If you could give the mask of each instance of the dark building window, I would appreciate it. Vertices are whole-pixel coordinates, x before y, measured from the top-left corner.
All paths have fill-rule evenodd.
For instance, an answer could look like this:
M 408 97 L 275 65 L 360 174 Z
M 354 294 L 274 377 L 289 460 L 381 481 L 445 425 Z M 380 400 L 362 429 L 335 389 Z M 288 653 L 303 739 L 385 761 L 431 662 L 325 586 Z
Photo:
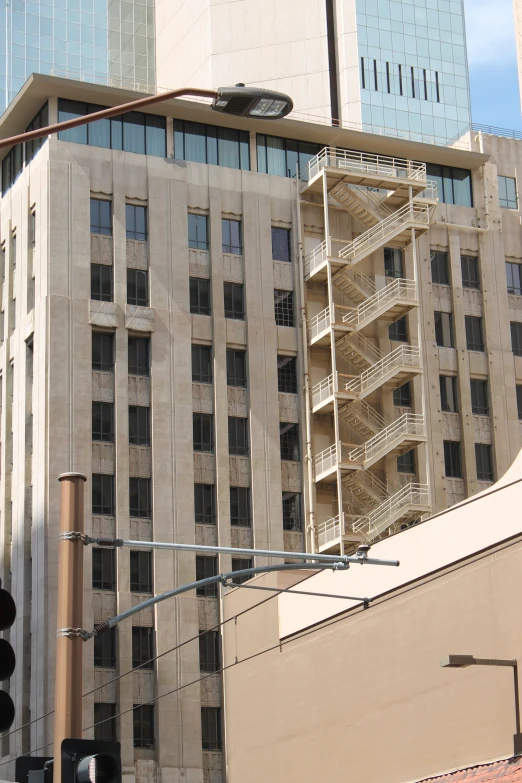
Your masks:
M 471 379 L 470 381 L 472 412 L 475 415 L 489 415 L 488 392 L 488 386 L 486 380 Z
M 445 476 L 453 478 L 462 478 L 461 447 L 460 441 L 443 441 L 444 451 Z
M 103 702 L 101 703 L 94 703 L 94 740 L 101 740 L 116 741 L 117 737 L 116 726 L 116 703 Z
M 132 305 L 143 306 L 147 307 L 149 305 L 148 276 L 148 271 L 139 269 L 127 268 L 127 303 Z
M 441 410 L 445 412 L 458 412 L 457 380 L 456 376 L 445 376 L 439 375 L 441 404 Z
M 112 202 L 110 201 L 91 198 L 90 203 L 90 228 L 91 234 L 97 234 L 109 236 L 112 236 Z
M 522 265 L 517 263 L 506 262 L 506 270 L 507 288 L 508 294 L 522 296 L 522 274 L 521 276 Z
M 249 452 L 248 435 L 248 418 L 228 417 L 229 454 L 240 456 L 247 456 Z
M 114 442 L 114 404 L 103 402 L 92 402 L 92 441 Z
M 210 280 L 205 278 L 190 278 L 189 282 L 190 286 L 190 312 L 194 314 L 210 316 L 211 312 L 210 284 Z
M 389 325 L 388 329 L 389 333 L 389 339 L 392 341 L 408 342 L 408 333 L 406 316 L 402 317 L 393 323 Z
M 467 347 L 467 350 L 483 352 L 484 348 L 482 328 L 482 318 L 473 316 L 465 315 L 465 327 Z
M 133 445 L 150 446 L 151 442 L 150 419 L 150 408 L 142 406 L 129 406 L 129 443 Z
M 217 575 L 217 556 L 196 556 L 196 581 Z M 209 584 L 200 586 L 196 588 L 196 593 L 198 596 L 211 597 L 217 596 L 217 583 L 215 582 Z
M 203 750 L 212 751 L 221 751 L 222 745 L 221 709 L 216 707 L 201 707 L 202 738 L 202 746 Z
M 283 492 L 282 497 L 283 529 L 289 531 L 302 531 L 302 502 L 300 493 Z
M 115 510 L 114 475 L 102 474 L 92 474 L 92 513 L 95 515 L 103 515 L 114 516 Z
M 49 123 L 48 114 L 48 104 L 47 101 L 26 128 L 26 132 L 46 127 Z M 31 140 L 25 143 L 25 149 L 26 165 L 30 162 L 47 139 L 47 135 Z
M 246 351 L 231 349 L 227 349 L 226 355 L 227 363 L 227 385 L 233 387 L 246 388 L 247 384 Z
M 166 157 L 166 121 L 165 117 L 135 112 L 129 112 L 125 114 L 107 119 L 98 120 L 89 124 L 59 132 L 58 136 L 60 140 L 117 150 L 132 152 L 162 157 Z M 60 122 L 91 114 L 107 107 L 75 101 L 59 99 L 58 104 L 58 121 Z
M 200 383 L 211 384 L 213 379 L 212 374 L 212 346 L 192 344 L 191 348 L 192 358 L 192 383 Z
M 91 299 L 97 301 L 105 301 L 109 302 L 113 301 L 113 267 L 109 265 L 99 264 L 91 264 Z
M 143 748 L 154 749 L 155 745 L 154 734 L 154 705 L 134 705 L 133 710 L 133 729 L 134 747 L 139 748 Z
M 514 210 L 518 209 L 518 204 L 516 183 L 516 179 L 510 177 L 498 176 L 499 204 L 501 208 L 513 209 Z
M 494 477 L 492 454 L 492 447 L 488 444 L 475 444 L 476 467 L 477 473 L 477 480 L 484 481 L 493 481 Z
M 516 392 L 517 406 L 518 416 L 519 420 L 522 420 L 522 385 L 516 385 Z
M 210 524 L 214 525 L 216 522 L 215 485 L 207 484 L 194 484 L 195 520 L 195 524 Z
M 387 277 L 398 278 L 404 278 L 403 267 L 403 259 L 402 250 L 399 248 L 384 247 L 384 262 L 385 274 Z
M 242 232 L 241 221 L 226 219 L 222 219 L 222 252 L 225 253 L 240 255 L 242 254 Z
M 439 202 L 462 206 L 473 207 L 472 189 L 471 172 L 468 170 L 428 163 L 426 168 L 428 179 L 435 180 L 437 184 Z
M 394 406 L 403 407 L 411 407 L 412 403 L 411 386 L 409 381 L 399 387 L 393 390 L 393 402 Z
M 277 358 L 278 386 L 278 392 L 283 393 L 297 394 L 297 361 L 295 357 L 279 356 Z
M 250 489 L 245 487 L 230 487 L 230 513 L 232 526 L 249 527 L 251 526 L 250 491 Z
M 244 298 L 244 288 L 243 284 L 224 282 L 224 303 L 225 317 L 232 319 L 243 320 L 245 317 Z
M 462 282 L 464 288 L 479 290 L 480 284 L 478 258 L 475 256 L 466 256 L 461 256 Z
M 150 346 L 150 338 L 129 337 L 128 340 L 128 372 L 132 375 L 149 376 L 150 370 L 149 350 Z
M 204 250 L 209 250 L 208 216 L 189 213 L 188 216 L 188 244 L 189 248 Z
M 140 593 L 152 593 L 153 589 L 152 566 L 152 556 L 151 552 L 143 551 L 130 551 L 130 591 Z
M 99 371 L 112 372 L 114 364 L 113 351 L 113 335 L 105 333 L 93 332 L 92 337 L 92 370 Z
M 300 457 L 299 450 L 299 424 L 280 422 L 280 452 L 281 460 L 299 461 Z
M 431 261 L 432 283 L 439 284 L 449 285 L 448 262 L 448 252 L 431 251 Z
M 147 241 L 147 207 L 139 205 L 126 204 L 126 238 L 132 240 L 143 241 Z
M 193 451 L 213 453 L 214 449 L 213 414 L 193 413 Z
M 402 454 L 397 457 L 397 472 L 402 473 L 415 474 L 416 471 L 415 466 L 415 451 L 416 450 L 412 449 Z
M 294 316 L 293 291 L 274 289 L 274 297 L 275 319 L 277 325 L 281 326 L 294 327 Z
M 174 120 L 174 157 L 178 159 L 227 167 L 244 170 L 250 170 L 249 149 L 249 135 L 247 131 L 240 131 L 229 128 L 219 127 L 192 122 Z
M 512 351 L 515 356 L 522 356 L 522 323 L 516 322 L 510 322 L 511 335 L 512 345 Z
M 435 330 L 436 344 L 441 347 L 453 347 L 453 336 L 452 313 L 434 311 Z
M 154 663 L 152 659 L 154 654 L 153 649 L 153 627 L 140 627 L 132 626 L 132 668 L 140 667 L 142 669 L 154 669 Z
M 93 548 L 92 553 L 92 586 L 94 590 L 105 590 L 114 591 L 116 587 L 116 565 L 115 550 L 102 548 Z
M 271 230 L 272 232 L 272 256 L 273 260 L 285 262 L 291 262 L 291 251 L 290 230 L 273 226 Z
M 23 169 L 23 144 L 16 144 L 5 157 L 2 162 L 2 195 L 4 195 L 18 177 Z
M 98 668 L 116 668 L 116 628 L 110 628 L 102 633 L 94 636 L 93 652 L 94 656 L 94 666 Z
M 218 631 L 200 631 L 199 640 L 199 651 L 200 671 L 205 672 L 215 672 L 219 671 L 221 666 L 220 657 L 220 640 Z
M 257 163 L 259 172 L 279 176 L 294 178 L 298 168 L 300 178 L 308 180 L 308 164 L 311 159 L 320 152 L 322 146 L 317 144 L 261 134 L 257 134 Z
M 129 493 L 130 517 L 151 519 L 152 515 L 151 478 L 143 478 L 131 477 L 129 480 Z
M 253 568 L 253 561 L 251 557 L 242 557 L 240 558 L 232 558 L 232 566 L 231 564 L 232 571 L 241 571 L 247 569 Z M 243 575 L 234 576 L 231 581 L 235 584 L 242 584 L 252 578 L 253 574 L 241 574 Z

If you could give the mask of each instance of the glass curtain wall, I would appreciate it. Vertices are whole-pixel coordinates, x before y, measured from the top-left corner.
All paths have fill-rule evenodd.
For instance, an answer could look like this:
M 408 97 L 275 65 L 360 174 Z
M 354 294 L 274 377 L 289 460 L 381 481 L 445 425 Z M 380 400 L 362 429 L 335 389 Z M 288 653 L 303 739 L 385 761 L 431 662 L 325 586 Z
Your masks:
M 51 74 L 88 81 L 140 89 L 154 86 L 154 0 L 8 0 L 0 0 L 0 112 L 4 111 L 32 73 Z
M 384 132 L 428 142 L 430 138 L 441 142 L 460 136 L 471 123 L 469 88 L 464 22 L 463 0 L 356 0 L 362 115 L 362 124 Z

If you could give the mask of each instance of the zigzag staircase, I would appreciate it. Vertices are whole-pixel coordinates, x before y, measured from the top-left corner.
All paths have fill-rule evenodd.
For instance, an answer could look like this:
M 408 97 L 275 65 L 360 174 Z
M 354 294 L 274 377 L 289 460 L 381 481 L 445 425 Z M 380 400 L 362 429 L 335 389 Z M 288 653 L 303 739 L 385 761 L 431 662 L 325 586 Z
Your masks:
M 402 344 L 389 352 L 383 352 L 375 337 L 375 322 L 393 323 L 419 305 L 416 281 L 397 277 L 378 289 L 374 277 L 367 274 L 363 262 L 383 247 L 405 248 L 417 236 L 427 230 L 436 204 L 436 185 L 427 181 L 425 164 L 363 153 L 325 148 L 309 162 L 309 180 L 302 188 L 320 199 L 326 191 L 328 197 L 323 205 L 326 238 L 306 256 L 304 267 L 305 282 L 328 282 L 326 307 L 307 323 L 310 350 L 330 350 L 331 374 L 313 386 L 311 404 L 313 414 L 333 414 L 334 444 L 315 453 L 314 478 L 316 487 L 325 484 L 336 486 L 337 508 L 343 512 L 319 523 L 317 542 L 320 551 L 343 551 L 362 539 L 373 541 L 402 520 L 415 518 L 429 509 L 429 487 L 413 482 L 390 495 L 390 482 L 379 479 L 372 466 L 385 466 L 384 457 L 399 455 L 426 440 L 424 411 L 407 412 L 393 421 L 386 420 L 374 406 L 374 398 L 383 388 L 394 389 L 422 373 L 421 353 L 417 345 Z M 363 231 L 347 242 L 329 238 L 329 211 L 332 206 L 346 211 Z M 354 438 L 356 443 L 342 442 Z

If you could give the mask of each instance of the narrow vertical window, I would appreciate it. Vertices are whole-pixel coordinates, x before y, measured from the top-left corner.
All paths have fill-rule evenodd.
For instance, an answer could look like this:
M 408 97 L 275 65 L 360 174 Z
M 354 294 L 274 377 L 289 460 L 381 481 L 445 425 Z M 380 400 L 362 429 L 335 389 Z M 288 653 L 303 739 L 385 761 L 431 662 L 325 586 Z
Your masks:
M 378 91 L 378 81 L 377 64 L 377 60 L 373 59 L 374 73 L 374 87 L 375 91 Z
M 427 77 L 427 74 L 426 69 L 423 69 L 423 74 L 424 94 L 424 98 L 427 102 L 428 98 Z
M 361 57 L 361 70 L 362 88 L 366 90 L 365 75 L 365 70 L 364 57 Z
M 390 66 L 389 62 L 386 62 L 386 72 L 387 92 L 391 93 L 390 72 Z
M 402 71 L 402 67 L 399 63 L 398 67 L 399 83 L 399 90 L 401 97 L 403 94 L 403 88 Z
M 435 79 L 436 97 L 436 101 L 440 103 L 440 95 L 439 78 L 438 73 L 439 72 L 435 71 Z

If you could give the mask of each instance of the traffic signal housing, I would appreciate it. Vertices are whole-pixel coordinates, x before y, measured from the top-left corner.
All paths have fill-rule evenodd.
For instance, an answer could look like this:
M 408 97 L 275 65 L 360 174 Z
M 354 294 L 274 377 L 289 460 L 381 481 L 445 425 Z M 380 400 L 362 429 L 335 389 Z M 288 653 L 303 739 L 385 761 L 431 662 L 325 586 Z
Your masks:
M 16 616 L 16 605 L 10 593 L 1 587 L 1 579 L 0 581 L 0 631 L 4 631 L 10 628 L 14 623 Z M 6 681 L 11 677 L 14 671 L 16 663 L 16 659 L 14 651 L 10 643 L 4 639 L 0 639 L 0 681 Z M 2 689 L 0 692 L 0 732 L 5 732 L 10 728 L 14 720 L 15 714 L 14 704 L 11 697 L 8 692 Z
M 72 739 L 64 739 L 61 745 L 61 780 L 54 783 L 121 783 L 122 777 L 120 743 L 115 741 Z
M 38 781 L 45 783 L 53 783 L 52 767 L 53 757 L 43 757 L 21 756 L 15 760 L 15 779 L 16 783 L 34 783 Z

